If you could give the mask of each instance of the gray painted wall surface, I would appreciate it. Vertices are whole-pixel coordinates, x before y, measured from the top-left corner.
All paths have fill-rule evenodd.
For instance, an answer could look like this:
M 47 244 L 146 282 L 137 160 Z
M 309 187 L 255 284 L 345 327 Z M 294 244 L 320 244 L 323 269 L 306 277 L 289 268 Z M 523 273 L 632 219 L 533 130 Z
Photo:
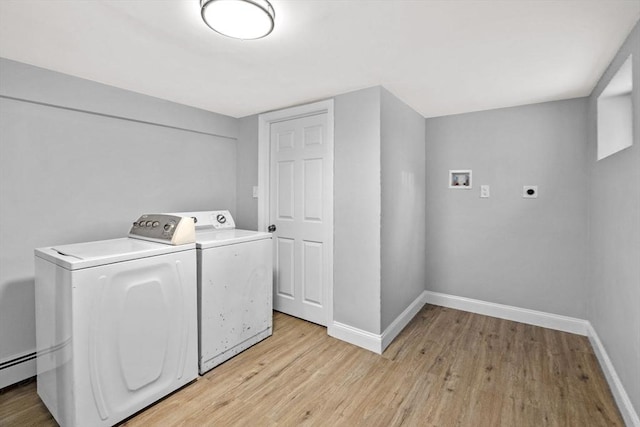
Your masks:
M 381 204 L 380 149 L 380 87 L 375 87 L 334 97 L 335 126 L 334 131 L 334 320 L 372 333 L 380 333 L 380 226 Z
M 613 60 L 589 98 L 588 161 L 590 172 L 590 251 L 589 261 L 590 285 L 587 317 L 591 322 L 604 346 L 634 406 L 636 413 L 640 413 L 640 107 L 640 24 L 637 24 Z M 633 56 L 633 75 L 634 133 L 632 146 L 596 162 L 596 108 L 597 98 L 620 66 L 632 52 Z
M 586 318 L 585 300 L 587 228 L 586 98 L 429 119 L 426 120 L 426 188 L 428 201 L 426 228 L 427 254 L 427 290 L 580 318 Z M 469 190 L 448 188 L 448 169 L 473 169 L 473 188 Z M 522 199 L 522 185 L 539 185 L 539 199 Z M 480 184 L 491 185 L 491 198 L 479 198 Z
M 237 145 L 236 188 L 237 188 L 236 201 L 236 212 L 235 219 L 237 228 L 252 230 L 258 230 L 258 199 L 253 197 L 253 186 L 258 186 L 258 134 L 259 132 L 258 115 L 254 115 L 239 119 L 239 129 Z
M 335 97 L 334 166 L 334 320 L 373 333 L 381 333 L 424 289 L 424 219 L 425 215 L 424 178 L 424 118 L 381 87 L 374 87 Z M 257 225 L 257 200 L 251 197 L 252 186 L 257 184 L 258 143 L 258 116 L 250 116 L 239 120 L 237 180 L 237 211 L 236 220 L 239 227 L 255 229 Z
M 233 135 L 234 119 L 192 109 L 128 92 L 123 100 L 121 90 L 2 59 L 0 69 L 0 359 L 5 360 L 35 349 L 33 275 L 33 251 L 35 247 L 122 237 L 128 232 L 131 222 L 142 213 L 209 209 L 227 207 L 235 210 L 235 168 L 236 154 L 235 139 L 212 136 L 201 131 Z M 163 122 L 161 126 L 67 109 L 90 108 L 94 112 L 122 115 L 130 113 L 123 103 L 129 103 L 137 116 Z M 28 100 L 56 104 L 58 93 L 66 109 L 8 98 L 21 98 L 23 88 Z M 196 127 L 197 132 L 165 127 L 167 123 L 184 127 Z M 215 123 L 227 123 L 216 130 L 208 121 Z M 41 90 L 44 95 L 42 100 L 36 97 Z
M 238 132 L 238 124 L 237 119 L 157 98 L 140 94 L 49 70 L 10 60 L 0 57 L 0 94 L 6 97 L 12 97 L 87 111 L 110 115 L 203 132 L 236 139 Z
M 388 91 L 382 87 L 381 96 L 381 228 L 381 331 L 385 330 L 424 290 L 425 286 L 425 119 L 420 115 Z

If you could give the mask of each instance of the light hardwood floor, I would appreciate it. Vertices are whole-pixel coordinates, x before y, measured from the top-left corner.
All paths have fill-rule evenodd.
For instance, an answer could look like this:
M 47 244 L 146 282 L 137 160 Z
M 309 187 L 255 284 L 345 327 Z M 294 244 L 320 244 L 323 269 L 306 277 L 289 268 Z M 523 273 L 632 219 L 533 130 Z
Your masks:
M 622 420 L 587 338 L 580 336 L 445 308 L 426 305 L 381 356 L 326 336 L 327 329 L 275 312 L 273 336 L 211 371 L 196 381 L 125 422 L 124 426 L 369 426 L 624 426 Z M 47 426 L 56 424 L 36 395 L 34 381 L 0 392 L 0 426 Z

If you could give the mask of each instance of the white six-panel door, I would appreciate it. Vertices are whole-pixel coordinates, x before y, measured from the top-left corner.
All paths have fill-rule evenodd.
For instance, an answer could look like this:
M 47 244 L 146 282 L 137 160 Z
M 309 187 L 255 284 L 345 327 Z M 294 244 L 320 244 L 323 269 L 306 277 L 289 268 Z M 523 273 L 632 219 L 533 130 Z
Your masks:
M 272 123 L 270 127 L 270 166 L 269 213 L 270 223 L 276 227 L 273 237 L 274 249 L 274 309 L 322 325 L 327 325 L 327 300 L 331 254 L 326 241 L 331 232 L 331 204 L 326 202 L 332 198 L 332 157 L 328 151 L 331 147 L 327 142 L 327 112 L 310 116 Z

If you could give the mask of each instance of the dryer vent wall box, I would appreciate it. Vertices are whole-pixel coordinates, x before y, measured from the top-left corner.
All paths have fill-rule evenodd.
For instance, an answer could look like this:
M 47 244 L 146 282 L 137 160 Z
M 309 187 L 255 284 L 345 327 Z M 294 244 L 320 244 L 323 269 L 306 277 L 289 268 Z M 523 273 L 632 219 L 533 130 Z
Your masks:
M 228 210 L 200 212 L 185 212 L 173 214 L 184 217 L 191 217 L 195 219 L 198 266 L 198 276 L 199 372 L 203 374 L 218 365 L 262 340 L 272 335 L 273 267 L 272 253 L 273 249 L 272 234 L 247 230 L 236 229 L 233 218 Z
M 35 277 L 37 368 L 37 392 L 59 425 L 72 427 L 97 426 L 113 426 L 195 379 L 197 375 L 197 276 L 195 243 L 176 245 L 133 238 L 116 239 L 35 249 Z M 135 222 L 151 220 L 150 229 L 158 229 L 152 223 L 160 217 L 143 217 Z

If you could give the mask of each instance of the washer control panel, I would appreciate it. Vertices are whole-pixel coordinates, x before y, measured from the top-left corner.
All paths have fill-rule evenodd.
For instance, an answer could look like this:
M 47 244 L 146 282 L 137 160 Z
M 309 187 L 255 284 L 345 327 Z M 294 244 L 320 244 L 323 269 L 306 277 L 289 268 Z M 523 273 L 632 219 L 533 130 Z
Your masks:
M 146 214 L 139 217 L 133 224 L 128 237 L 175 245 L 191 243 L 195 243 L 195 233 L 194 218 L 168 214 Z

